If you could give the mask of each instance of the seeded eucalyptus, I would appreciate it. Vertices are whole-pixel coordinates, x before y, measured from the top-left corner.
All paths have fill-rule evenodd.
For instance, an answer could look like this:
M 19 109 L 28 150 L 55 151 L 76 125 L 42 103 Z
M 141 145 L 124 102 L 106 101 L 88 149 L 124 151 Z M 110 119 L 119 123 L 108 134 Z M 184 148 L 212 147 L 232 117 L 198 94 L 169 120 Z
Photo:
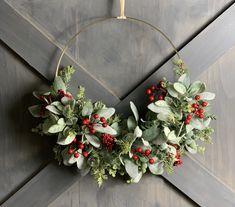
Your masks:
M 211 143 L 211 136 L 213 129 L 209 126 L 212 119 L 214 119 L 214 115 L 210 113 L 210 102 L 215 98 L 215 94 L 205 91 L 206 87 L 204 83 L 198 81 L 191 83 L 187 69 L 182 60 L 176 60 L 174 70 L 178 77 L 176 82 L 172 83 L 164 79 L 157 84 L 146 89 L 146 93 L 149 97 L 150 102 L 146 109 L 146 117 L 140 118 L 138 111 L 134 103 L 130 101 L 130 109 L 133 115 L 124 120 L 116 113 L 114 108 L 110 108 L 101 102 L 93 102 L 85 97 L 85 89 L 80 87 L 75 99 L 68 91 L 68 84 L 75 70 L 70 66 L 61 70 L 55 79 L 49 92 L 43 93 L 33 92 L 33 95 L 39 100 L 39 104 L 29 107 L 30 113 L 41 121 L 32 131 L 44 135 L 51 135 L 58 138 L 53 151 L 58 162 L 68 166 L 76 165 L 82 175 L 85 175 L 90 172 L 93 175 L 99 186 L 110 176 L 114 177 L 118 175 L 128 177 L 128 183 L 136 183 L 141 179 L 142 175 L 148 171 L 155 175 L 161 175 L 165 170 L 169 173 L 173 171 L 173 166 L 177 166 L 182 164 L 182 155 L 188 152 L 193 154 L 204 151 L 204 147 L 201 142 Z

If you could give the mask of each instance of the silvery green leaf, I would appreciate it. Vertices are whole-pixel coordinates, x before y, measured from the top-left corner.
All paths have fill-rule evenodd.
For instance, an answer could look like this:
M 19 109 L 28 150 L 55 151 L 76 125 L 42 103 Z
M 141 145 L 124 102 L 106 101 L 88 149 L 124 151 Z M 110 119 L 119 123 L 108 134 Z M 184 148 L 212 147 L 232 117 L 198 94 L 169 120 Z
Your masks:
M 179 95 L 177 91 L 174 89 L 173 85 L 169 85 L 167 88 L 168 93 L 173 97 L 178 98 L 178 94 Z
M 82 153 L 81 149 L 78 150 L 73 152 L 75 153 L 79 153 L 79 157 L 77 158 L 75 158 L 73 154 L 69 156 L 71 157 L 68 159 L 68 163 L 70 164 L 74 164 L 75 163 L 80 159 L 82 159 L 80 158 L 84 156 L 81 155 Z
M 48 131 L 51 126 L 55 124 L 52 120 L 51 118 L 48 118 L 43 122 L 42 127 L 43 133 L 48 133 Z
M 207 127 L 208 127 L 211 121 L 211 118 L 206 118 L 208 119 L 204 120 L 204 126 Z
M 150 147 L 150 143 L 142 138 L 142 143 L 143 141 L 144 146 L 149 147 Z
M 57 76 L 54 80 L 53 84 L 53 88 L 55 92 L 59 92 L 57 91 L 60 90 L 66 91 L 66 87 L 63 81 L 60 76 Z
M 178 80 L 180 82 L 186 86 L 187 87 L 189 87 L 190 83 L 190 80 L 189 75 L 190 74 L 186 73 L 182 75 L 181 75 Z
M 151 141 L 157 138 L 157 137 L 160 133 L 160 129 L 156 126 L 154 126 L 150 127 L 150 128 L 143 131 L 143 135 L 142 135 L 145 140 L 150 141 Z
M 179 93 L 182 94 L 182 95 L 186 93 L 187 89 L 186 88 L 182 83 L 177 82 L 173 84 L 174 89 Z
M 153 142 L 153 143 L 157 145 L 161 145 L 167 142 L 167 140 L 166 136 L 163 136 L 162 134 L 158 136 Z
M 112 135 L 117 135 L 116 129 L 115 131 L 112 127 L 109 126 L 105 127 L 104 127 L 100 124 L 96 124 L 95 126 L 94 124 L 94 129 L 98 132 L 102 133 L 106 133 Z
M 107 119 L 111 117 L 115 112 L 115 109 L 113 108 L 102 108 L 104 109 L 100 109 L 97 113 L 100 117 L 103 117 Z
M 174 157 L 177 153 L 176 148 L 170 145 L 168 145 L 168 152 L 174 155 Z
M 92 114 L 93 110 L 93 105 L 89 100 L 88 103 L 87 101 L 83 107 L 82 112 L 82 116 L 90 116 Z
M 164 127 L 164 133 L 167 138 L 170 132 L 170 129 L 168 127 Z
M 193 154 L 197 153 L 197 145 L 195 141 L 191 139 L 192 140 L 187 140 L 186 142 L 186 146 L 185 146 L 188 152 L 191 152 L 189 153 Z
M 160 146 L 161 150 L 164 150 L 168 148 L 168 144 L 166 143 L 162 143 Z
M 71 155 L 67 153 L 69 152 L 68 151 L 69 147 L 66 147 L 62 152 L 61 154 L 63 158 L 63 164 L 66 166 L 71 166 L 71 164 L 67 161 L 70 159 Z
M 61 98 L 61 102 L 65 105 L 67 105 L 73 100 L 71 98 L 64 96 L 65 97 Z
M 71 131 L 67 137 L 63 136 L 64 135 L 60 133 L 58 136 L 57 143 L 57 144 L 62 145 L 67 145 L 73 142 L 74 139 L 76 135 L 76 133 L 72 133 Z
M 176 136 L 175 131 L 174 130 L 170 132 L 167 137 L 169 142 L 175 144 L 180 143 L 178 142 L 182 139 L 181 138 Z
M 200 81 L 195 81 L 195 82 L 191 84 L 188 90 L 188 92 L 189 96 L 193 96 L 198 94 L 204 92 L 206 87 L 205 84 Z
M 165 101 L 161 100 L 154 103 L 152 103 L 148 105 L 148 109 L 149 109 L 154 112 L 157 113 L 162 113 L 167 114 L 171 112 L 169 105 L 165 102 Z
M 131 131 L 135 129 L 137 125 L 137 123 L 133 116 L 129 116 L 131 117 L 128 117 L 127 122 L 128 130 Z
M 134 131 L 134 137 L 137 138 L 142 136 L 142 130 L 138 127 L 140 126 L 137 126 Z
M 155 175 L 159 175 L 163 174 L 164 171 L 163 166 L 164 164 L 161 162 L 157 161 L 157 162 L 153 164 L 149 164 L 148 166 L 151 173 Z
M 57 124 L 53 125 L 50 127 L 49 126 L 48 132 L 51 133 L 57 133 L 63 131 L 63 130 L 65 126 L 66 125 L 62 125 Z
M 194 128 L 199 130 L 203 130 L 205 127 L 202 121 L 197 118 L 192 118 L 191 123 L 190 121 L 190 125 Z
M 28 109 L 32 116 L 37 118 L 42 116 L 40 114 L 41 109 L 41 105 L 32 105 L 34 106 L 30 106 Z
M 164 121 L 167 122 L 169 117 L 169 113 L 159 113 L 157 116 L 157 117 L 160 121 Z
M 125 165 L 125 169 L 129 176 L 134 179 L 138 176 L 139 176 L 138 165 L 137 165 L 132 161 L 128 159 L 125 159 L 124 161 Z
M 101 147 L 100 146 L 100 139 L 94 135 L 86 134 L 85 135 L 86 139 L 88 140 L 90 144 L 97 148 Z
M 130 105 L 130 107 L 134 115 L 136 122 L 138 122 L 139 118 L 139 116 L 137 108 L 133 102 L 131 100 Z
M 118 123 L 116 122 L 112 124 L 111 127 L 112 128 L 117 132 L 117 135 L 119 135 L 121 131 L 121 129 Z
M 63 110 L 63 106 L 61 102 L 57 101 L 53 102 L 52 101 L 51 105 L 57 107 L 58 110 L 62 111 Z
M 60 118 L 57 122 L 57 124 L 65 126 L 65 123 L 64 118 Z
M 138 183 L 142 177 L 143 173 L 141 172 L 139 172 L 137 176 L 134 178 L 132 178 L 131 182 L 134 183 Z
M 55 106 L 51 105 L 47 105 L 46 108 L 46 109 L 55 114 L 60 115 L 61 115 L 61 113 Z
M 85 166 L 85 160 L 83 154 L 82 156 L 82 152 L 77 159 L 76 157 L 76 162 L 78 170 L 79 169 L 83 169 Z
M 210 92 L 204 92 L 199 94 L 202 100 L 213 100 L 215 98 L 215 94 Z
M 190 133 L 194 128 L 191 124 L 187 124 L 189 125 L 186 125 L 186 133 Z

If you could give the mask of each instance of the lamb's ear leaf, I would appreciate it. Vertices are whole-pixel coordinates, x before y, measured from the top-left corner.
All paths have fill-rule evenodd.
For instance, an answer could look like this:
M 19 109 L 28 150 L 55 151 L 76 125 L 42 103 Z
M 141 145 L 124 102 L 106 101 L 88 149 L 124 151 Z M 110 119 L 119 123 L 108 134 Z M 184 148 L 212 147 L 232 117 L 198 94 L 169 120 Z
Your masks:
M 89 100 L 88 103 L 87 101 L 83 107 L 82 112 L 82 116 L 90 116 L 92 114 L 93 110 L 93 105 Z
M 97 124 L 93 126 L 95 127 L 94 128 L 97 132 L 110 134 L 111 135 L 117 135 L 117 134 L 116 130 L 109 126 L 105 127 L 104 128 L 101 124 Z
M 57 76 L 54 80 L 53 85 L 53 89 L 57 94 L 58 90 L 61 90 L 66 91 L 66 87 L 61 77 L 59 76 Z
M 88 140 L 90 144 L 97 148 L 101 147 L 100 146 L 100 139 L 94 135 L 89 134 L 85 134 L 86 139 Z
M 128 159 L 125 159 L 124 161 L 125 165 L 125 169 L 129 176 L 134 179 L 139 175 L 138 166 L 139 165 L 137 165 L 132 161 Z
M 163 174 L 164 170 L 163 165 L 165 165 L 161 162 L 156 162 L 153 164 L 149 164 L 149 169 L 151 173 L 155 175 L 159 175 Z
M 137 108 L 133 102 L 131 100 L 130 105 L 130 107 L 134 115 L 136 121 L 138 122 L 139 118 L 139 116 Z
M 110 118 L 115 112 L 115 109 L 113 108 L 102 108 L 104 109 L 100 109 L 97 113 L 99 116 L 100 117 L 104 117 L 106 119 Z
M 127 126 L 129 131 L 131 131 L 135 129 L 137 125 L 137 123 L 133 116 L 129 116 L 131 117 L 128 117 L 127 122 Z

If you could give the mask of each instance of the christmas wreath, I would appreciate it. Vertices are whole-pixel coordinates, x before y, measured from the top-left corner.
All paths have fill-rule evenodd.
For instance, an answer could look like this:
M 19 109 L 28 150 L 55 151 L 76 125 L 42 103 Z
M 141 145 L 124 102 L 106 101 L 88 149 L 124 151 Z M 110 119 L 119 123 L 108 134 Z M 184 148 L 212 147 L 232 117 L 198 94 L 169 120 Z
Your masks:
M 164 78 L 158 84 L 151 86 L 146 90 L 150 103 L 146 108 L 146 112 L 144 117 L 140 118 L 138 111 L 133 102 L 130 102 L 130 108 L 134 114 L 126 119 L 115 113 L 115 108 L 110 108 L 100 101 L 94 103 L 85 97 L 85 89 L 81 86 L 75 98 L 69 91 L 69 81 L 75 70 L 71 65 L 59 71 L 58 75 L 55 79 L 49 92 L 42 93 L 36 92 L 32 93 L 40 102 L 40 104 L 29 107 L 29 110 L 34 117 L 40 118 L 40 124 L 32 130 L 42 135 L 57 136 L 57 141 L 53 149 L 55 155 L 55 159 L 67 166 L 71 166 L 76 165 L 82 175 L 85 175 L 90 172 L 93 175 L 99 186 L 107 179 L 109 175 L 113 177 L 119 175 L 127 177 L 127 183 L 136 183 L 141 179 L 142 175 L 148 171 L 155 175 L 159 175 L 163 173 L 165 169 L 169 173 L 173 171 L 173 166 L 177 166 L 182 164 L 181 156 L 188 152 L 193 154 L 204 151 L 204 147 L 199 145 L 199 141 L 211 143 L 211 134 L 213 130 L 209 125 L 214 116 L 210 112 L 210 101 L 215 98 L 215 94 L 209 92 L 205 92 L 206 87 L 204 83 L 198 81 L 191 83 L 187 69 L 181 59 L 174 61 L 174 69 L 177 76 L 177 81 L 173 83 Z

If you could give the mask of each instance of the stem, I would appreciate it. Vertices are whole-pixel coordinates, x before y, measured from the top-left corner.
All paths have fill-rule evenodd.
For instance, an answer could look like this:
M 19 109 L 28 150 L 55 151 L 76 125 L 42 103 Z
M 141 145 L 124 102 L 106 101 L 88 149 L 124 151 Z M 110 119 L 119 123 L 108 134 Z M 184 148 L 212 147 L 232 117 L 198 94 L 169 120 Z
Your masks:
M 181 132 L 184 125 L 184 122 L 182 122 L 180 129 L 178 133 L 177 137 L 179 137 Z

